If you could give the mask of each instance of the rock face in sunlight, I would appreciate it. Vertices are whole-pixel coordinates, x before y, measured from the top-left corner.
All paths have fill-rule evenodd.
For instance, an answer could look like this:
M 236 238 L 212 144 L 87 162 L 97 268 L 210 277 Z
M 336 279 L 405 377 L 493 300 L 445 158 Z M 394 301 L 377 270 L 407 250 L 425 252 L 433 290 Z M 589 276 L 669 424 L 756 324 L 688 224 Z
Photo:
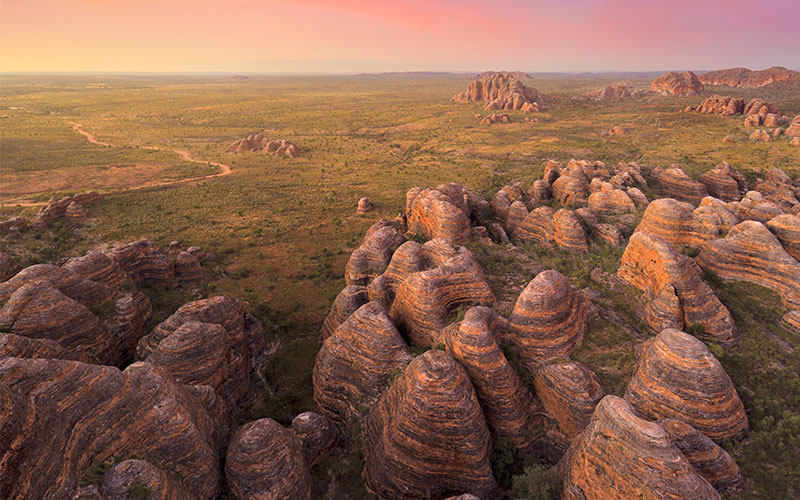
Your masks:
M 336 331 L 337 328 L 354 312 L 369 301 L 366 287 L 359 285 L 348 285 L 337 296 L 333 302 L 330 310 L 323 323 L 321 331 L 321 339 L 323 342 Z
M 784 304 L 791 308 L 800 308 L 800 263 L 786 251 L 777 237 L 758 221 L 744 221 L 733 228 L 725 237 L 709 242 L 698 257 L 697 262 L 705 270 L 710 271 L 724 281 L 748 281 L 772 289 L 779 294 Z
M 690 425 L 680 420 L 672 419 L 665 419 L 658 422 L 667 433 L 673 442 L 699 473 L 718 491 L 734 491 L 740 488 L 743 483 L 744 479 L 738 466 L 729 454 L 712 440 Z
M 651 84 L 651 89 L 660 94 L 666 96 L 685 96 L 698 95 L 704 91 L 704 87 L 698 78 L 697 75 L 690 71 L 681 73 L 673 72 L 669 72 L 655 79 Z
M 422 190 L 417 187 L 411 189 L 407 194 L 406 215 L 409 232 L 420 235 L 430 239 L 443 238 L 457 244 L 467 242 L 471 233 L 470 227 L 469 210 L 466 191 L 459 185 L 442 185 L 434 189 L 428 189 Z
M 226 457 L 225 475 L 230 489 L 236 499 L 264 498 L 294 500 L 307 500 L 311 498 L 312 482 L 303 455 L 301 442 L 292 432 L 271 419 L 265 418 L 244 424 L 233 435 Z
M 562 499 L 567 500 L 604 499 L 624 500 L 632 498 L 654 500 L 669 498 L 679 498 L 703 500 L 721 500 L 720 495 L 690 464 L 660 425 L 641 419 L 624 399 L 609 395 L 601 400 L 586 428 L 573 442 L 565 458 Z
M 723 162 L 701 175 L 698 179 L 706 188 L 710 196 L 721 199 L 726 202 L 739 201 L 747 192 L 747 182 L 743 175 L 736 170 L 727 162 Z
M 600 89 L 587 93 L 586 96 L 599 101 L 603 101 L 626 98 L 633 97 L 641 97 L 642 92 L 638 90 L 631 91 L 627 82 L 623 81 L 619 81 L 610 84 Z
M 295 158 L 299 153 L 299 149 L 294 143 L 284 139 L 271 140 L 262 134 L 250 134 L 248 137 L 238 140 L 229 146 L 224 152 L 229 153 L 260 152 L 278 157 Z
M 509 318 L 509 340 L 519 348 L 521 357 L 524 362 L 534 365 L 545 360 L 561 356 L 568 356 L 582 339 L 588 322 L 595 313 L 592 304 L 582 293 L 572 286 L 564 276 L 552 269 L 540 273 L 530 282 L 520 295 L 516 302 Z
M 485 110 L 520 110 L 524 112 L 538 112 L 541 96 L 537 90 L 526 86 L 509 73 L 495 73 L 472 81 L 464 92 L 455 95 L 451 101 L 456 102 L 486 101 Z
M 800 183 L 795 182 L 782 170 L 778 168 L 772 168 L 767 173 L 763 179 L 757 179 L 753 190 L 758 192 L 771 203 L 777 205 L 781 210 L 791 213 L 800 213 Z
M 566 250 L 587 253 L 589 249 L 588 239 L 585 231 L 578 218 L 573 211 L 565 208 L 555 211 L 551 207 L 543 206 L 535 209 L 529 213 L 521 212 L 525 215 L 514 227 L 508 226 L 514 240 L 524 243 L 535 243 L 546 246 L 551 246 L 555 244 Z
M 501 437 L 508 439 L 517 450 L 528 451 L 533 447 L 539 437 L 532 431 L 543 418 L 543 411 L 512 366 L 508 362 L 496 340 L 502 334 L 507 322 L 492 309 L 485 307 L 475 307 L 468 310 L 461 322 L 449 325 L 444 332 L 444 343 L 448 353 L 466 369 L 490 427 Z
M 761 87 L 778 82 L 791 82 L 795 81 L 800 82 L 800 72 L 789 70 L 786 67 L 776 66 L 764 70 L 754 71 L 743 67 L 711 71 L 701 74 L 699 80 L 706 85 L 717 86 L 722 85 L 731 87 L 746 88 L 754 88 Z
M 0 252 L 0 282 L 5 281 L 12 277 L 20 271 L 21 267 L 17 263 L 12 256 L 4 252 Z
M 342 422 L 358 417 L 372 405 L 390 384 L 394 375 L 400 372 L 413 359 L 404 340 L 381 305 L 373 301 L 362 306 L 345 320 L 330 337 L 325 340 L 317 356 L 313 374 L 314 398 L 323 413 L 333 419 Z
M 348 285 L 358 285 L 365 286 L 373 279 L 383 272 L 391 259 L 392 255 L 397 248 L 406 241 L 403 235 L 405 228 L 401 220 L 384 220 L 375 223 L 367 231 L 362 244 L 351 254 L 345 272 L 345 280 Z
M 599 182 L 599 189 L 591 193 L 588 198 L 588 206 L 597 213 L 618 214 L 632 212 L 636 211 L 636 205 L 627 192 L 621 189 L 617 189 L 614 185 L 608 182 Z
M 667 329 L 637 347 L 637 366 L 625 392 L 625 399 L 644 417 L 653 419 L 674 418 L 687 423 L 711 438 L 722 438 L 738 436 L 748 431 L 748 420 L 742 403 L 730 379 L 719 362 L 702 342 L 693 336 L 675 329 Z
M 89 280 L 102 283 L 111 288 L 117 288 L 124 284 L 129 278 L 116 261 L 110 258 L 105 254 L 99 251 L 91 251 L 85 255 L 69 259 L 66 263 L 62 265 L 62 268 L 73 272 Z
M 173 264 L 166 255 L 162 248 L 157 243 L 147 239 L 143 239 L 114 248 L 109 256 L 116 261 L 122 269 L 126 271 L 136 283 L 148 281 L 160 283 L 166 282 L 174 276 Z
M 653 168 L 651 174 L 655 182 L 656 186 L 664 196 L 696 204 L 709 194 L 705 186 L 685 173 L 679 166 L 674 165 L 666 169 L 658 168 Z
M 98 193 L 94 191 L 84 193 L 64 198 L 57 200 L 51 199 L 46 205 L 41 208 L 33 223 L 33 227 L 39 229 L 44 229 L 49 227 L 55 222 L 67 217 L 83 217 L 87 215 L 86 207 L 99 201 L 101 197 Z
M 783 214 L 775 217 L 766 223 L 766 227 L 775 235 L 783 246 L 786 252 L 796 259 L 800 261 L 800 215 L 795 215 Z
M 688 246 L 701 247 L 705 243 L 717 237 L 719 233 L 719 228 L 705 219 L 699 217 L 693 212 L 694 208 L 691 204 L 682 202 L 669 198 L 656 199 L 648 205 L 635 232 L 643 231 L 660 237 L 677 248 Z
M 660 237 L 644 231 L 633 233 L 622 256 L 618 276 L 633 286 L 645 292 L 643 298 L 644 306 L 643 317 L 654 331 L 660 331 L 665 328 L 688 328 L 697 325 L 698 335 L 725 346 L 736 344 L 737 334 L 734 323 L 729 311 L 719 300 L 714 292 L 703 280 L 699 269 L 690 257 L 677 253 L 669 243 Z M 705 246 L 700 255 L 707 251 Z
M 691 110 L 706 114 L 719 114 L 727 116 L 741 114 L 744 109 L 744 99 L 727 96 L 714 95 L 703 100 L 698 106 L 688 108 Z
M 0 391 L 7 402 L 0 411 L 0 442 L 24 444 L 10 449 L 0 464 L 0 490 L 9 498 L 71 498 L 80 480 L 91 468 L 116 457 L 137 456 L 162 470 L 170 470 L 181 476 L 184 486 L 190 486 L 194 498 L 213 499 L 221 492 L 218 478 L 220 471 L 219 446 L 214 436 L 214 421 L 194 397 L 162 369 L 146 363 L 136 363 L 121 371 L 112 367 L 49 359 L 23 359 L 11 357 L 0 359 Z
M 477 397 L 465 369 L 445 352 L 433 349 L 414 359 L 366 418 L 363 427 L 364 476 L 367 487 L 382 498 L 438 498 L 451 491 L 468 491 L 482 498 L 494 498 L 499 496 L 499 489 L 493 475 L 490 462 L 491 448 L 491 436 Z
M 501 123 L 501 124 L 508 123 L 512 123 L 513 119 L 507 114 L 492 113 L 488 115 L 481 119 L 480 125 L 489 125 Z
M 598 378 L 589 368 L 579 362 L 569 362 L 562 360 L 556 360 L 546 364 L 534 374 L 534 383 L 537 396 L 541 401 L 547 411 L 558 423 L 560 429 L 568 439 L 572 439 L 586 427 L 594 411 L 595 407 L 605 394 Z

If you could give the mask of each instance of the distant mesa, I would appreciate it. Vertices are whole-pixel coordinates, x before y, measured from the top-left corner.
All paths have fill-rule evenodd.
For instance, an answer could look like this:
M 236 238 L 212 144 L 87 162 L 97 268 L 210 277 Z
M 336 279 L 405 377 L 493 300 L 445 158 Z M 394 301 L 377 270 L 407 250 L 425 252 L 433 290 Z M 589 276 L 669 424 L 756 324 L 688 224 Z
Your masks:
M 764 70 L 754 71 L 743 67 L 710 71 L 699 76 L 700 82 L 706 85 L 715 86 L 725 86 L 743 88 L 756 88 L 766 86 L 779 82 L 790 83 L 800 82 L 800 72 L 790 70 L 784 67 L 776 66 Z
M 655 79 L 650 86 L 652 90 L 664 96 L 687 96 L 698 95 L 704 91 L 704 87 L 696 75 L 692 71 L 687 71 L 682 73 L 672 72 L 667 73 Z
M 293 143 L 284 139 L 269 140 L 264 134 L 251 134 L 246 138 L 241 139 L 235 142 L 225 150 L 225 153 L 260 152 L 278 157 L 283 156 L 290 158 L 296 157 L 299 153 L 298 147 Z
M 626 98 L 637 98 L 642 96 L 643 92 L 639 90 L 631 90 L 627 82 L 623 81 L 619 81 L 610 84 L 602 88 L 587 93 L 586 96 L 595 100 L 601 101 Z
M 533 78 L 528 74 L 521 71 L 485 71 L 474 76 L 473 79 L 478 80 L 488 78 L 494 75 L 499 74 L 506 74 L 512 76 L 518 80 L 529 79 Z
M 505 110 L 519 110 L 527 113 L 539 111 L 541 96 L 535 88 L 528 87 L 523 84 L 515 77 L 507 73 L 496 73 L 471 81 L 464 92 L 457 94 L 452 98 L 453 102 L 463 102 L 486 101 L 484 109 L 488 111 Z

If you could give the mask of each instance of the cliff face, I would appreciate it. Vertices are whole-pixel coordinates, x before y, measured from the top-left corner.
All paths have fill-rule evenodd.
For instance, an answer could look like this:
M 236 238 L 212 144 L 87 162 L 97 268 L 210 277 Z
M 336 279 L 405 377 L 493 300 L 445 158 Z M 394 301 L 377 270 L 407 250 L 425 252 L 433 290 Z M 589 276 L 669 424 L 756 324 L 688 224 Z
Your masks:
M 655 79 L 650 86 L 652 90 L 664 96 L 682 96 L 697 95 L 703 92 L 704 87 L 696 75 L 692 71 L 687 71 L 682 73 L 671 72 L 663 75 Z

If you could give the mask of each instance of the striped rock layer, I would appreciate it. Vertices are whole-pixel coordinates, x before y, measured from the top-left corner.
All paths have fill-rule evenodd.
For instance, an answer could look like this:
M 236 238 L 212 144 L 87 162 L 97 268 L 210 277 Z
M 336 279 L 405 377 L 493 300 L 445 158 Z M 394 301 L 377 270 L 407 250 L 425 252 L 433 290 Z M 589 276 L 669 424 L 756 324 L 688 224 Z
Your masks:
M 551 246 L 555 244 L 567 250 L 585 253 L 589 251 L 587 236 L 579 220 L 573 211 L 563 208 L 555 212 L 550 207 L 545 206 L 534 209 L 526 215 L 524 219 L 519 222 L 512 233 L 515 240 L 523 243 L 535 243 L 546 246 Z
M 655 423 L 642 420 L 625 400 L 609 394 L 600 401 L 587 427 L 573 442 L 565 458 L 562 500 L 627 500 L 631 499 L 654 500 L 674 499 L 721 500 L 720 495 L 692 466 L 670 439 L 662 427 Z
M 8 300 L 15 291 L 24 285 L 36 281 L 44 281 L 49 282 L 62 293 L 72 299 L 88 306 L 101 305 L 111 301 L 113 297 L 113 291 L 101 282 L 95 282 L 67 269 L 48 264 L 37 264 L 24 269 L 8 280 L 0 284 L 0 302 Z
M 705 270 L 711 271 L 724 281 L 748 281 L 775 290 L 789 308 L 800 308 L 800 263 L 785 250 L 776 236 L 771 233 L 763 224 L 755 221 L 744 221 L 733 228 L 724 238 L 713 240 L 706 245 L 697 259 L 697 263 Z
M 174 273 L 177 280 L 182 283 L 197 283 L 203 280 L 202 268 L 199 260 L 192 254 L 187 251 L 184 251 L 179 253 L 174 262 Z
M 704 198 L 693 212 L 695 219 L 693 226 L 698 222 L 708 228 L 712 228 L 716 227 L 720 232 L 726 232 L 741 221 L 738 215 L 732 211 L 728 204 L 717 198 L 709 196 Z
M 710 195 L 705 186 L 688 175 L 677 165 L 674 165 L 666 169 L 656 167 L 652 169 L 651 174 L 656 185 L 662 195 L 695 204 L 699 203 L 703 197 Z
M 265 418 L 245 424 L 238 428 L 233 436 L 227 452 L 225 470 L 228 486 L 236 499 L 267 499 L 306 500 L 311 498 L 312 485 L 308 469 L 304 460 L 300 440 L 290 431 L 271 419 Z
M 577 362 L 556 361 L 545 365 L 534 374 L 534 382 L 537 397 L 542 403 L 547 411 L 557 422 L 560 429 L 568 439 L 572 439 L 586 427 L 593 413 L 596 406 L 605 394 L 598 378 L 589 368 Z
M 385 269 L 391 259 L 393 253 L 405 240 L 403 234 L 405 230 L 401 222 L 395 220 L 391 221 L 386 220 L 375 223 L 368 229 L 363 242 L 351 255 L 345 270 L 345 278 L 347 285 L 356 285 L 365 286 Z
M 551 358 L 570 355 L 582 339 L 589 319 L 594 316 L 594 309 L 589 299 L 569 284 L 568 279 L 553 269 L 540 273 L 531 281 L 519 296 L 509 318 L 509 331 L 508 338 L 519 348 L 521 357 L 525 362 L 533 364 Z
M 103 500 L 128 500 L 132 497 L 131 490 L 137 486 L 149 489 L 148 500 L 190 500 L 195 497 L 177 479 L 171 477 L 162 470 L 147 461 L 138 459 L 129 459 L 116 464 L 103 475 L 98 488 Z
M 374 301 L 362 306 L 337 328 L 333 335 L 326 339 L 317 356 L 313 372 L 314 398 L 324 415 L 341 422 L 347 422 L 350 418 L 362 416 L 361 408 L 371 406 L 390 384 L 394 373 L 398 373 L 413 359 L 402 337 L 381 305 Z
M 538 102 L 540 95 L 535 88 L 527 87 L 512 74 L 501 72 L 496 73 L 471 81 L 465 91 L 454 96 L 451 101 L 458 102 L 487 101 L 485 109 L 521 110 L 525 112 L 531 112 L 538 111 Z
M 671 198 L 663 198 L 652 201 L 647 207 L 635 232 L 644 231 L 651 234 L 658 235 L 676 248 L 687 246 L 701 247 L 704 243 L 717 237 L 719 233 L 719 228 L 713 224 L 708 224 L 708 220 L 699 217 L 693 212 L 694 208 L 691 204 L 680 202 Z
M 441 331 L 448 323 L 449 315 L 459 307 L 470 305 L 491 305 L 495 298 L 486 280 L 482 269 L 469 250 L 460 246 L 455 246 L 443 239 L 434 239 L 422 245 L 413 241 L 407 242 L 397 249 L 385 273 L 368 286 L 370 299 L 379 301 L 389 312 L 392 319 L 413 345 L 430 346 L 440 341 Z
M 68 360 L 76 358 L 72 355 L 57 342 L 49 339 L 32 338 L 6 333 L 0 333 L 0 358 L 13 357 L 21 358 L 60 359 Z
M 84 474 L 89 468 L 118 457 L 137 456 L 163 470 L 172 470 L 183 478 L 181 482 L 193 492 L 194 498 L 213 499 L 219 494 L 219 460 L 217 445 L 213 439 L 214 423 L 211 417 L 185 389 L 163 370 L 146 363 L 136 363 L 121 371 L 112 367 L 49 359 L 0 358 L 0 397 L 5 403 L 0 410 L 0 442 L 5 444 L 5 452 L 0 462 L 0 498 L 71 498 Z
M 12 256 L 4 252 L 0 252 L 0 282 L 6 281 L 12 277 L 19 272 L 21 268 L 15 261 Z
M 777 237 L 787 253 L 796 259 L 800 261 L 800 215 L 793 215 L 786 214 L 779 215 L 766 223 L 766 227 Z
M 696 324 L 703 325 L 703 336 L 724 346 L 736 344 L 737 334 L 734 323 L 729 311 L 719 300 L 713 290 L 703 281 L 699 270 L 692 259 L 676 252 L 672 246 L 660 237 L 640 230 L 633 234 L 622 256 L 618 276 L 633 286 L 645 292 L 646 312 L 645 318 L 653 329 L 658 331 L 665 326 L 686 327 Z M 656 318 L 668 319 L 674 317 L 674 323 L 667 326 Z
M 114 248 L 111 252 L 111 256 L 131 277 L 137 283 L 146 281 L 165 282 L 172 278 L 174 274 L 172 263 L 158 244 L 148 239 L 142 239 L 131 243 Z
M 800 184 L 794 181 L 782 170 L 778 168 L 773 168 L 767 172 L 764 179 L 757 179 L 754 190 L 759 192 L 770 201 L 776 204 L 785 211 L 797 213 L 797 207 L 800 202 Z M 800 119 L 796 118 L 799 128 L 800 126 Z
M 339 435 L 337 428 L 330 420 L 319 414 L 311 412 L 303 412 L 295 417 L 292 422 L 291 427 L 292 432 L 300 439 L 304 458 L 306 464 L 311 467 L 320 463 L 325 459 L 333 448 L 337 443 Z
M 339 293 L 332 303 L 331 308 L 323 323 L 321 331 L 321 340 L 323 341 L 333 334 L 338 327 L 342 323 L 354 312 L 360 307 L 369 301 L 366 287 L 358 285 L 348 285 Z
M 726 202 L 738 201 L 748 192 L 746 180 L 743 175 L 736 170 L 727 162 L 723 161 L 712 169 L 699 176 L 698 181 L 705 186 L 710 196 L 720 199 Z
M 712 438 L 723 438 L 741 435 L 748 430 L 748 420 L 742 403 L 730 379 L 719 362 L 702 342 L 689 334 L 673 329 L 667 329 L 655 337 L 646 341 L 637 348 L 637 366 L 623 397 L 643 416 L 650 419 L 674 418 L 688 423 L 704 434 Z
M 674 419 L 665 419 L 658 422 L 669 436 L 672 441 L 700 475 L 704 477 L 717 491 L 735 491 L 743 484 L 744 479 L 738 466 L 731 456 L 722 448 L 709 438 L 690 425 L 682 421 Z
M 469 218 L 463 207 L 458 205 L 450 196 L 437 189 L 425 189 L 413 188 L 407 194 L 407 208 L 406 215 L 409 232 L 421 235 L 431 239 L 442 238 L 456 244 L 468 242 L 471 232 Z
M 85 255 L 70 259 L 61 267 L 94 282 L 102 283 L 111 288 L 119 288 L 129 279 L 127 275 L 118 264 L 118 263 L 103 253 L 98 251 L 91 251 Z
M 775 217 L 784 213 L 784 211 L 780 206 L 764 196 L 764 195 L 757 191 L 750 191 L 737 203 L 731 203 L 731 207 L 742 220 L 753 220 L 765 223 Z
M 47 228 L 57 221 L 68 216 L 68 209 L 72 206 L 71 212 L 73 213 L 80 208 L 85 210 L 85 206 L 89 205 L 101 199 L 100 195 L 94 191 L 80 194 L 69 197 L 65 197 L 60 200 L 51 199 L 48 204 L 42 207 L 33 222 L 33 226 L 39 228 Z
M 588 200 L 588 206 L 597 213 L 617 214 L 633 212 L 638 208 L 626 191 L 616 188 L 613 184 L 606 182 L 600 182 L 600 189 L 589 195 Z
M 505 327 L 505 320 L 489 307 L 474 307 L 467 311 L 462 321 L 448 326 L 444 333 L 444 341 L 448 353 L 466 369 L 490 427 L 501 437 L 508 439 L 517 450 L 525 451 L 530 450 L 539 438 L 533 430 L 539 426 L 543 416 L 542 408 L 525 386 L 515 370 L 506 359 L 495 338 L 495 334 Z
M 499 492 L 490 465 L 491 436 L 476 395 L 465 369 L 444 351 L 431 350 L 415 358 L 367 417 L 364 423 L 362 436 L 365 465 L 363 473 L 367 487 L 381 498 L 442 498 L 467 491 L 485 499 L 496 498 Z

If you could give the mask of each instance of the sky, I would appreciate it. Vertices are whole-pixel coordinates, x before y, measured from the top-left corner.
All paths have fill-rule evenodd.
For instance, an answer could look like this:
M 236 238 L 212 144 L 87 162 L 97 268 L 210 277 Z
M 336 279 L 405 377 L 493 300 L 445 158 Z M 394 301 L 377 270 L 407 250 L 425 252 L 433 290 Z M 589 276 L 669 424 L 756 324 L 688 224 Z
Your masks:
M 0 0 L 0 72 L 224 72 L 228 73 L 442 71 L 522 70 L 535 72 L 564 71 L 640 71 L 716 69 L 741 66 L 757 69 L 778 65 L 800 70 L 800 0 L 288 0 Z

